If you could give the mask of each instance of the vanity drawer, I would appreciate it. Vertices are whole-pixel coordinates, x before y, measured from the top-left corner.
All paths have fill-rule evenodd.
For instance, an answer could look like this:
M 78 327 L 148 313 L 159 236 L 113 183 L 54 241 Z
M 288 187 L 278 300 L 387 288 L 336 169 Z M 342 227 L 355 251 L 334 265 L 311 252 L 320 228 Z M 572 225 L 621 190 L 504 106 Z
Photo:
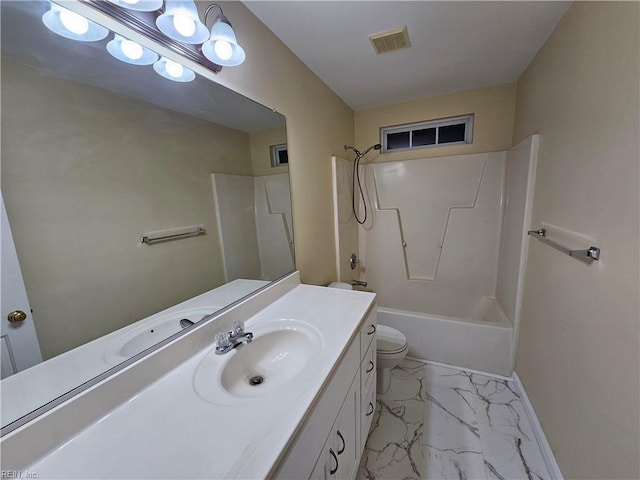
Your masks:
M 376 308 L 376 303 L 371 308 L 371 310 L 367 316 L 360 330 L 360 334 L 361 356 L 363 358 L 369 347 L 376 338 L 377 321 Z
M 375 383 L 376 375 L 376 347 L 375 342 L 372 342 L 364 357 L 360 366 L 361 390 L 363 392 L 367 392 L 372 384 Z
M 376 402 L 376 392 L 375 381 L 370 387 L 366 395 L 363 395 L 361 409 L 361 423 L 360 421 L 361 430 L 360 434 L 361 448 L 364 448 L 371 426 L 375 412 Z

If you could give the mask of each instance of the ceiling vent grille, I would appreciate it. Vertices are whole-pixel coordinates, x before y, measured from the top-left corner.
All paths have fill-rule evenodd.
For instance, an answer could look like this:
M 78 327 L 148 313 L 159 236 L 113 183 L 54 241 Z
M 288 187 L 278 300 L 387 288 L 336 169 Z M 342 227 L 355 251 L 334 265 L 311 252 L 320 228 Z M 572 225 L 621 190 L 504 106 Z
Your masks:
M 377 55 L 383 53 L 409 47 L 411 46 L 406 25 L 401 27 L 368 36 Z

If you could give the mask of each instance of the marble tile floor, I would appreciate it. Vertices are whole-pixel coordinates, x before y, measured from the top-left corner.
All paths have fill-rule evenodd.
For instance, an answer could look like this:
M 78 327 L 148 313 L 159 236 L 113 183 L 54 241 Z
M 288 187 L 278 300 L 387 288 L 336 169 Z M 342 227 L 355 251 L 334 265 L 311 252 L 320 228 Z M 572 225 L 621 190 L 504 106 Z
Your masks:
M 409 359 L 405 359 L 392 373 L 392 383 L 387 393 L 378 396 L 376 411 L 358 474 L 358 480 L 435 479 L 468 479 L 505 480 L 509 479 L 542 480 L 550 477 L 521 400 L 511 381 Z

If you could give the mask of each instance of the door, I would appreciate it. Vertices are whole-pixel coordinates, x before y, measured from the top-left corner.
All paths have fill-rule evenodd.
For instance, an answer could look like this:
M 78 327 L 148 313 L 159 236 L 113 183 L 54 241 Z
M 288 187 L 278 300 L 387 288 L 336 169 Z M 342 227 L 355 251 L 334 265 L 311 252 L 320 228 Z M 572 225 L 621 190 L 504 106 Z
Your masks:
M 1 379 L 42 362 L 42 357 L 24 284 L 3 199 L 0 192 L 0 248 L 1 252 L 0 261 L 0 312 L 1 318 L 0 331 Z
M 358 439 L 360 427 L 359 416 L 359 408 L 360 400 L 359 396 L 360 388 L 360 379 L 358 374 L 354 379 L 336 420 L 333 431 L 333 438 L 337 464 L 337 470 L 334 477 L 341 480 L 352 479 L 356 477 L 359 457 L 359 446 Z

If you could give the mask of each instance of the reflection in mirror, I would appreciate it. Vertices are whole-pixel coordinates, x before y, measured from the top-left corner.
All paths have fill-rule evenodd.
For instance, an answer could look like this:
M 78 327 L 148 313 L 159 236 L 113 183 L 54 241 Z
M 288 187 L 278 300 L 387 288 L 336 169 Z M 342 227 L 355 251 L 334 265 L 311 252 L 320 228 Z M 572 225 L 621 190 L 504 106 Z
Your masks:
M 188 84 L 164 80 L 149 66 L 128 65 L 113 58 L 105 48 L 113 33 L 98 42 L 80 43 L 57 36 L 45 28 L 40 17 L 49 9 L 49 2 L 0 2 L 2 26 L 2 309 L 2 426 L 6 425 L 112 367 L 269 283 L 294 269 L 291 208 L 287 165 L 271 166 L 271 146 L 286 144 L 285 117 L 200 76 Z M 183 235 L 157 242 L 141 243 L 141 238 L 185 233 L 201 227 L 199 235 Z M 27 312 L 25 321 L 8 322 L 8 313 L 19 310 Z

